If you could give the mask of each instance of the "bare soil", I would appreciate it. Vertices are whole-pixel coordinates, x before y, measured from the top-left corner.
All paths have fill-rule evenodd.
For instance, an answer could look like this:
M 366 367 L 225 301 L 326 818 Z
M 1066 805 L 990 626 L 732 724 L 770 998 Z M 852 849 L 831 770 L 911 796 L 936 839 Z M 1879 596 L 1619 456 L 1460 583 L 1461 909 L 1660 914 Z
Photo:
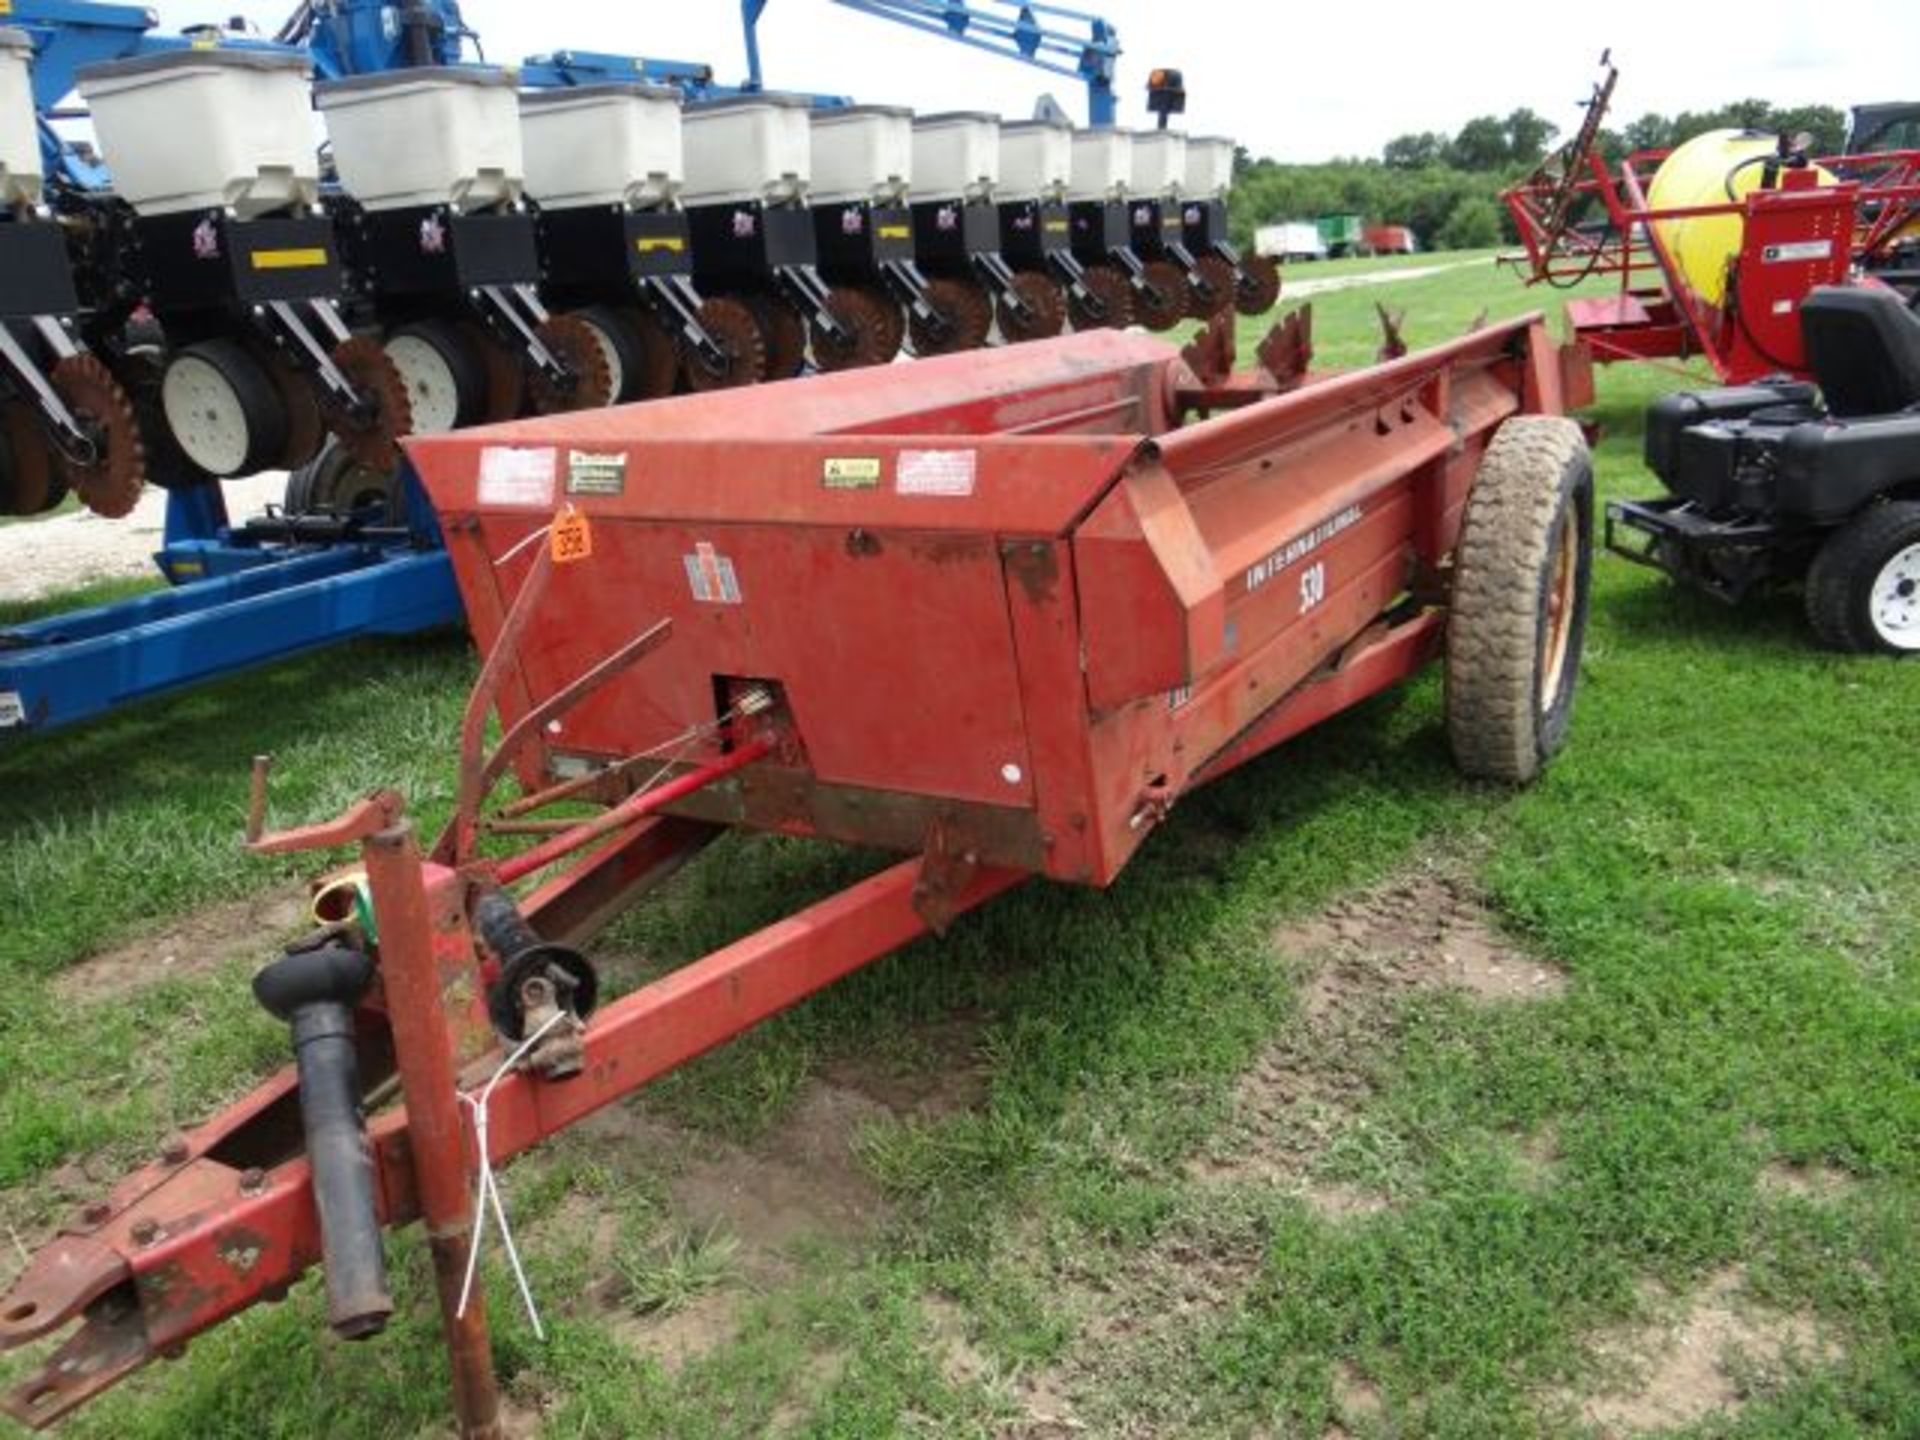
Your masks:
M 1652 1288 L 1642 1299 L 1652 1318 L 1641 1324 L 1613 1329 L 1595 1338 L 1594 1353 L 1613 1383 L 1579 1403 L 1579 1416 L 1609 1440 L 1652 1430 L 1690 1425 L 1711 1415 L 1730 1415 L 1749 1399 L 1781 1386 L 1795 1361 L 1819 1363 L 1834 1359 L 1838 1348 L 1821 1333 L 1810 1313 L 1765 1309 L 1741 1294 L 1744 1276 L 1736 1266 L 1714 1273 L 1683 1298 Z
M 125 944 L 76 963 L 53 980 L 54 995 L 68 1004 L 87 1004 L 122 998 L 165 979 L 206 974 L 237 957 L 265 959 L 306 925 L 308 900 L 304 888 L 277 890 L 236 901 L 218 903 L 184 915 Z

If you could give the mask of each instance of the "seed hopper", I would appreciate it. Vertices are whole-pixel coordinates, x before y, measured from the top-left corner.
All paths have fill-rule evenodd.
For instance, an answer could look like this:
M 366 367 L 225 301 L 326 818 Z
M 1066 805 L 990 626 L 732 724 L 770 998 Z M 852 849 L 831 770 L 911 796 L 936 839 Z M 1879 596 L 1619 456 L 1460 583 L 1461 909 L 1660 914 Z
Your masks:
M 1306 372 L 1304 321 L 1276 327 L 1251 370 L 1234 373 L 1224 320 L 1182 352 L 1154 338 L 1101 331 L 925 362 L 411 439 L 406 450 L 435 505 L 484 663 L 460 734 L 458 807 L 441 835 L 422 838 L 392 791 L 373 793 L 330 822 L 269 831 L 266 766 L 257 763 L 250 843 L 260 852 L 358 849 L 319 892 L 315 935 L 262 972 L 255 991 L 292 1028 L 298 1064 L 190 1133 L 73 1218 L 0 1302 L 0 1346 L 71 1333 L 4 1406 L 40 1426 L 322 1264 L 334 1329 L 361 1340 L 380 1331 L 396 1301 L 382 1259 L 382 1230 L 425 1221 L 463 1435 L 500 1433 L 483 1296 L 461 1305 L 482 1157 L 501 1165 L 595 1110 L 1028 878 L 1106 887 L 1186 794 L 1446 654 L 1447 724 L 1463 769 L 1494 781 L 1527 781 L 1564 738 L 1580 652 L 1591 537 L 1591 471 L 1579 428 L 1561 416 L 1560 365 L 1537 315 L 1348 375 Z M 889 868 L 602 1007 L 587 950 L 595 931 L 727 827 L 829 838 L 897 852 Z M 483 1127 L 471 1102 L 493 1078 Z

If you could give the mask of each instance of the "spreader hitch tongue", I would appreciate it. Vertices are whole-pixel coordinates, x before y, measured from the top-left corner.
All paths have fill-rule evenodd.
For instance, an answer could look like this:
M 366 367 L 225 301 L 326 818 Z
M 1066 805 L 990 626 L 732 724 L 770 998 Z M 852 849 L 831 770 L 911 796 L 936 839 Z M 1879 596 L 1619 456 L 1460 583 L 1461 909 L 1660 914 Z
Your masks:
M 300 1104 L 321 1235 L 330 1324 L 345 1339 L 361 1339 L 380 1333 L 392 1311 L 373 1184 L 373 1165 L 362 1109 L 353 1006 L 372 979 L 374 964 L 366 953 L 329 935 L 288 953 L 254 977 L 254 994 L 263 1007 L 290 1024 L 298 1076 Z

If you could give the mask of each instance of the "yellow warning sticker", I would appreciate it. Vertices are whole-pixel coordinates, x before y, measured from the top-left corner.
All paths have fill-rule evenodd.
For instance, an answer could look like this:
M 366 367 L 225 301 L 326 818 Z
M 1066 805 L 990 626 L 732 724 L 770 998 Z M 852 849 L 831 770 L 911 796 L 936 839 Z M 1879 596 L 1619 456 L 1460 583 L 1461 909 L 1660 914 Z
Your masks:
M 878 238 L 889 240 L 911 239 L 911 227 L 907 225 L 889 224 L 884 224 L 877 227 Z
M 570 505 L 555 520 L 551 528 L 550 541 L 553 561 L 557 564 L 571 563 L 588 558 L 592 552 L 592 540 L 590 526 L 586 515 Z
M 637 237 L 636 242 L 636 250 L 643 254 L 655 251 L 666 251 L 680 254 L 685 248 L 685 240 L 680 236 L 655 236 L 653 237 Z
M 277 270 L 321 267 L 328 263 L 328 251 L 323 247 L 300 247 L 253 251 L 250 258 L 252 267 L 257 270 Z
M 1043 230 L 1050 234 L 1062 234 L 1068 231 L 1069 225 L 1066 220 L 1048 220 L 1043 223 Z
M 881 474 L 881 460 L 877 457 L 830 457 L 823 460 L 822 483 L 825 488 L 847 490 L 878 488 Z

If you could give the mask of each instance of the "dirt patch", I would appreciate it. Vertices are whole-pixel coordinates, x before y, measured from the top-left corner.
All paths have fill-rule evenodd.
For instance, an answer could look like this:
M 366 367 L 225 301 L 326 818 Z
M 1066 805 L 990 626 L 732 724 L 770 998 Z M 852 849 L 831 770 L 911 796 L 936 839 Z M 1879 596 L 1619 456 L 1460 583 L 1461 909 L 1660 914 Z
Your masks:
M 1846 1170 L 1820 1163 L 1802 1165 L 1783 1161 L 1776 1161 L 1764 1167 L 1758 1180 L 1763 1191 L 1826 1203 L 1841 1199 L 1857 1185 L 1857 1179 Z
M 941 1295 L 930 1295 L 922 1298 L 922 1307 L 928 1318 L 939 1354 L 942 1371 L 949 1384 L 958 1387 L 978 1382 L 989 1376 L 993 1369 L 992 1362 L 970 1341 L 965 1313 L 954 1302 Z
M 1379 1419 L 1384 1412 L 1384 1399 L 1378 1386 L 1349 1362 L 1342 1361 L 1334 1367 L 1332 1388 L 1337 1420 L 1333 1428 L 1334 1434 L 1345 1434 L 1364 1429 Z
M 1300 967 L 1301 1012 L 1241 1080 L 1227 1127 L 1189 1167 L 1190 1176 L 1205 1183 L 1272 1183 L 1290 1189 L 1318 1213 L 1336 1220 L 1375 1212 L 1387 1201 L 1349 1185 L 1326 1183 L 1313 1174 L 1334 1136 L 1349 1125 L 1375 1084 L 1372 1068 L 1397 1022 L 1398 1003 L 1410 992 L 1443 988 L 1458 989 L 1487 1004 L 1532 1001 L 1563 992 L 1565 974 L 1531 957 L 1499 934 L 1484 899 L 1454 867 L 1424 866 L 1331 905 L 1324 912 L 1279 932 L 1275 945 Z
M 961 1014 L 931 1025 L 914 1027 L 882 1053 L 835 1059 L 824 1066 L 820 1076 L 825 1083 L 854 1091 L 903 1119 L 935 1119 L 982 1108 L 987 1098 L 989 1075 L 981 1043 L 985 1016 Z
M 305 888 L 273 891 L 243 900 L 218 903 L 173 920 L 131 942 L 74 964 L 51 982 L 55 996 L 66 1003 L 85 1004 L 118 999 L 164 979 L 207 974 L 235 957 L 268 959 L 280 944 L 306 925 L 308 900 Z
M 1522 1138 L 1517 1149 L 1517 1166 L 1522 1186 L 1529 1194 L 1541 1194 L 1551 1187 L 1562 1158 L 1557 1129 L 1550 1125 Z
M 1579 1416 L 1609 1440 L 1647 1430 L 1691 1425 L 1712 1414 L 1733 1412 L 1750 1397 L 1779 1387 L 1788 1377 L 1793 1360 L 1829 1361 L 1838 1353 L 1808 1314 L 1766 1309 L 1742 1296 L 1743 1275 L 1736 1266 L 1714 1274 L 1680 1301 L 1655 1288 L 1642 1298 L 1655 1317 L 1649 1323 L 1608 1332 L 1595 1340 L 1594 1355 L 1620 1379 L 1609 1390 L 1579 1402 Z
M 610 1332 L 631 1349 L 655 1358 L 669 1374 L 677 1374 L 685 1365 L 708 1354 L 730 1341 L 738 1331 L 747 1294 L 737 1289 L 715 1291 L 668 1313 L 644 1316 L 625 1314 L 614 1321 Z

